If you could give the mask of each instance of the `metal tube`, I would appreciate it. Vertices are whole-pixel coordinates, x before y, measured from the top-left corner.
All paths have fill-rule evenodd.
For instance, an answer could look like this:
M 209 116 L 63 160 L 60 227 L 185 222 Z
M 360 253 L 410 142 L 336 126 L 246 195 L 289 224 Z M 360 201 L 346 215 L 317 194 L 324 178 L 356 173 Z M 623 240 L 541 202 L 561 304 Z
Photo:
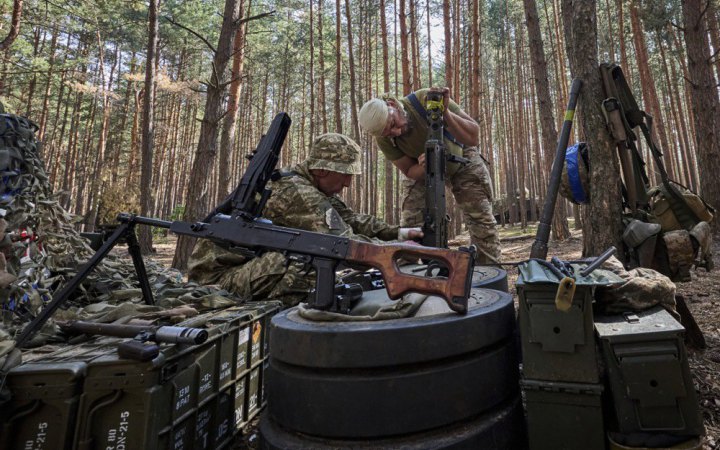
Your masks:
M 551 229 L 551 223 L 554 211 L 564 163 L 567 144 L 568 144 L 572 126 L 576 104 L 582 84 L 581 79 L 574 79 L 572 83 L 565 118 L 558 143 L 550 177 L 550 181 L 544 204 L 543 210 L 537 232 L 535 241 L 531 249 L 530 258 L 534 258 L 545 259 L 547 255 L 547 246 Z

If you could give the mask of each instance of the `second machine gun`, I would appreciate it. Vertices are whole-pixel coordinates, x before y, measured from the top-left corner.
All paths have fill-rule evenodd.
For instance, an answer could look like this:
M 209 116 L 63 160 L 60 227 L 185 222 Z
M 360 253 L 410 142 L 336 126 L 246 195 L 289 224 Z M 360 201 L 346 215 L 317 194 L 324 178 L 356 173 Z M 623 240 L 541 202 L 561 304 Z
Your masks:
M 421 241 L 424 246 L 443 248 L 448 248 L 448 235 L 447 231 L 449 220 L 446 209 L 445 182 L 445 174 L 446 162 L 465 164 L 469 163 L 467 159 L 448 153 L 445 144 L 444 137 L 450 137 L 444 126 L 443 115 L 445 109 L 443 91 L 429 90 L 426 99 L 425 111 L 429 127 L 428 136 L 425 147 L 425 160 L 426 164 L 425 179 L 425 207 L 423 213 L 424 222 L 422 227 L 423 237 Z

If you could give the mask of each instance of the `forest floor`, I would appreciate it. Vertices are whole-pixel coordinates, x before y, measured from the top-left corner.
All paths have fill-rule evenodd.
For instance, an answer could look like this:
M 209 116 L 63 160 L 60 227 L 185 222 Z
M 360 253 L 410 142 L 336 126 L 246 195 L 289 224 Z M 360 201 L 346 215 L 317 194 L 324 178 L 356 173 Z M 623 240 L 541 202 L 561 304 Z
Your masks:
M 708 273 L 703 268 L 692 272 L 692 282 L 677 283 L 677 294 L 684 296 L 688 307 L 703 333 L 706 343 L 706 349 L 688 348 L 689 364 L 692 371 L 706 430 L 703 450 L 713 450 L 720 449 L 720 268 Z M 517 227 L 505 227 L 500 229 L 503 262 L 527 260 L 535 235 L 535 228 L 532 226 L 524 230 Z M 557 256 L 561 259 L 568 260 L 581 258 L 582 246 L 582 234 L 580 230 L 574 230 L 571 237 L 566 241 L 549 243 L 548 256 Z M 157 252 L 152 259 L 168 267 L 171 263 L 175 245 L 174 237 L 156 241 L 155 246 Z M 716 264 L 720 265 L 720 237 L 715 236 L 713 250 L 715 256 Z M 517 277 L 517 270 L 513 267 L 505 267 L 508 271 L 509 286 L 513 286 Z M 467 236 L 459 236 L 450 245 L 466 245 L 468 240 Z M 256 442 L 256 429 L 252 428 L 246 438 Z M 242 442 L 235 448 L 247 448 Z

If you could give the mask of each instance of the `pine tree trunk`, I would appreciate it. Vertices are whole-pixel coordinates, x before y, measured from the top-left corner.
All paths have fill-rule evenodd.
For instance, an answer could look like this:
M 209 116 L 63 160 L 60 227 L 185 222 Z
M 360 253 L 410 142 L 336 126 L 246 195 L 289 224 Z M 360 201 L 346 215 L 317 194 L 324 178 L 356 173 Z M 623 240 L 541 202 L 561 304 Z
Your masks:
M 542 133 L 542 140 L 545 158 L 544 157 L 545 172 L 550 175 L 555 154 L 553 150 L 557 147 L 558 134 L 555 124 L 555 118 L 552 113 L 553 107 L 550 91 L 547 66 L 536 4 L 534 0 L 523 0 L 527 27 L 529 36 L 530 57 L 532 62 L 534 83 L 537 95 L 538 108 Z M 562 241 L 570 236 L 567 220 L 567 213 L 564 201 L 557 201 L 553 215 L 552 228 L 554 239 Z
M 578 101 L 579 122 L 590 149 L 589 155 L 591 171 L 590 175 L 591 195 L 584 226 L 584 255 L 589 256 L 598 255 L 612 246 L 622 248 L 622 227 L 619 166 L 615 156 L 615 147 L 606 128 L 603 116 L 597 106 L 601 104 L 604 97 L 598 68 L 596 6 L 596 0 L 562 0 L 566 44 L 572 77 L 581 79 L 583 84 Z
M 335 132 L 341 134 L 343 133 L 342 128 L 342 123 L 341 106 L 342 102 L 341 95 L 341 74 L 342 58 L 341 47 L 342 43 L 341 34 L 341 0 L 336 0 L 336 39 L 335 52 L 336 60 L 335 83 L 334 107 L 335 125 Z
M 695 139 L 698 158 L 698 163 L 701 194 L 710 205 L 720 206 L 720 185 L 717 181 L 717 177 L 720 170 L 720 103 L 718 97 L 716 80 L 713 76 L 710 58 L 710 52 L 702 12 L 707 12 L 704 1 L 698 0 L 685 0 L 683 4 L 684 34 L 687 51 L 689 79 L 692 107 L 695 126 Z M 714 233 L 720 231 L 720 220 L 715 220 L 710 223 Z
M 236 137 L 236 126 L 239 103 L 242 89 L 242 82 L 244 59 L 245 39 L 247 23 L 243 22 L 235 34 L 233 46 L 233 62 L 231 72 L 231 81 L 229 89 L 229 95 L 227 103 L 227 112 L 223 119 L 223 126 L 221 135 L 219 157 L 218 189 L 216 201 L 218 204 L 227 196 L 231 189 L 230 166 L 226 162 L 231 160 L 232 154 L 232 150 L 234 146 Z M 245 9 L 244 4 L 244 0 L 239 0 L 239 7 L 242 19 Z
M 158 16 L 159 0 L 150 0 L 148 14 L 148 41 L 145 74 L 142 132 L 141 155 L 140 198 L 140 207 L 141 215 L 149 215 L 153 200 L 153 193 L 151 188 L 152 180 L 153 143 L 154 136 L 155 78 L 155 63 L 158 41 Z M 152 252 L 152 235 L 150 227 L 140 227 L 138 236 L 141 252 L 146 255 Z
M 318 107 L 320 111 L 320 118 L 321 118 L 323 134 L 328 133 L 327 114 L 326 109 L 325 74 L 324 51 L 323 18 L 324 0 L 318 0 L 318 10 L 317 14 L 318 30 L 318 62 L 320 69 L 320 78 L 318 84 Z
M 184 220 L 189 221 L 196 220 L 206 213 L 209 206 L 210 199 L 207 184 L 207 175 L 214 163 L 217 152 L 217 141 L 219 125 L 223 115 L 223 99 L 227 86 L 227 75 L 226 71 L 232 55 L 235 34 L 240 13 L 240 0 L 226 0 L 218 43 L 213 60 L 212 75 L 207 87 L 205 111 L 201 126 L 200 134 L 193 164 L 190 172 L 186 206 Z M 178 240 L 172 266 L 180 270 L 185 270 L 196 240 L 186 236 L 180 236 Z
M 398 18 L 400 30 L 400 38 L 401 46 L 400 51 L 403 87 L 403 95 L 408 95 L 413 89 L 410 69 L 409 56 L 411 50 L 408 45 L 408 34 L 406 20 L 406 11 L 405 0 L 399 0 L 399 5 Z
M 456 87 L 453 83 L 453 76 L 454 70 L 453 70 L 452 47 L 451 24 L 450 0 L 443 0 L 443 14 L 444 36 L 445 40 L 444 45 L 445 52 L 444 56 L 445 58 L 445 84 L 450 90 L 451 94 L 455 92 Z

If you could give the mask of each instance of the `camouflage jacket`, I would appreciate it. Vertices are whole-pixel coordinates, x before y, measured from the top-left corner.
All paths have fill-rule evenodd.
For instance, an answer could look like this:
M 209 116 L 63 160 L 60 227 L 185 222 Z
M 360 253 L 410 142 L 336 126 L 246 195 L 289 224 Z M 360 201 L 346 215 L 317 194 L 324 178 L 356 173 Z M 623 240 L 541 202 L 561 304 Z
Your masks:
M 273 221 L 277 225 L 342 236 L 364 241 L 378 243 L 397 239 L 398 233 L 398 226 L 392 226 L 370 215 L 355 213 L 337 196 L 327 196 L 315 187 L 309 170 L 305 163 L 300 163 L 289 171 L 292 175 L 286 176 L 275 182 L 271 186 L 273 193 L 268 201 L 265 211 L 265 217 Z

